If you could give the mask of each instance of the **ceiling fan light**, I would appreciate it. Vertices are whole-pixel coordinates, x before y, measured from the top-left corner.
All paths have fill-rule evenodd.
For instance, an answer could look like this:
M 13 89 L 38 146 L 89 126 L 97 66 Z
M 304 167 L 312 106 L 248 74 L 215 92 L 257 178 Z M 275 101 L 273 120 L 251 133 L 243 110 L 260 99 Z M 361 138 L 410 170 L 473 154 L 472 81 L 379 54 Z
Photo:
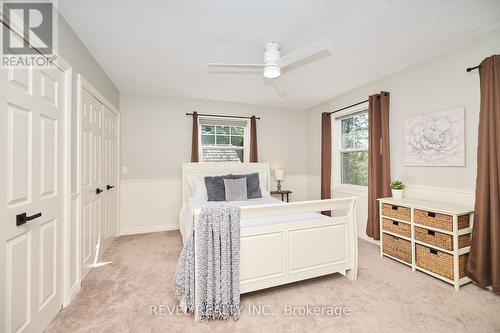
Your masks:
M 271 79 L 277 78 L 281 75 L 280 68 L 278 65 L 266 65 L 264 68 L 264 77 Z

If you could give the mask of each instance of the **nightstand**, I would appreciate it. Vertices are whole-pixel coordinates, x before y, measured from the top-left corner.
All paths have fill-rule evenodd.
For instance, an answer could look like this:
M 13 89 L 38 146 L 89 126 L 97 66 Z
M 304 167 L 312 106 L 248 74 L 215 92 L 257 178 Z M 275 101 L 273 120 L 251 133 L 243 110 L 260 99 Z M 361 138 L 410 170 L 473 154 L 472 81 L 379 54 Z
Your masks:
M 275 194 L 281 195 L 281 200 L 284 201 L 284 197 L 286 194 L 286 201 L 289 202 L 289 195 L 293 192 L 290 190 L 274 190 L 276 191 L 271 191 L 271 195 L 277 195 Z

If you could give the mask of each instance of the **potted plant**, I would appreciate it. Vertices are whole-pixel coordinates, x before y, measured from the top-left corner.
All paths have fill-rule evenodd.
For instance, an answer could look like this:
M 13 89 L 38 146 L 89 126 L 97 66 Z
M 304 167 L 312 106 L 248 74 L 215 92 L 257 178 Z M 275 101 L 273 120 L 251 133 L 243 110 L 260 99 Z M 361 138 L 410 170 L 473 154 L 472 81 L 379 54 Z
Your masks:
M 404 190 L 406 186 L 403 182 L 399 180 L 395 180 L 390 183 L 390 188 L 392 193 L 392 197 L 395 199 L 402 199 L 404 194 Z

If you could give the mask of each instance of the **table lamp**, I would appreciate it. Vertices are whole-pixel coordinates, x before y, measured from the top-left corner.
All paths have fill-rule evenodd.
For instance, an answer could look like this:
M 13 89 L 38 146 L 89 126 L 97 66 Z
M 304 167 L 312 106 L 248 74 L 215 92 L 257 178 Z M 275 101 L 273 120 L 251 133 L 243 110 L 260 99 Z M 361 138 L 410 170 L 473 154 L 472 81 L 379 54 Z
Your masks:
M 281 191 L 281 183 L 280 183 L 284 178 L 284 171 L 281 167 L 280 169 L 275 169 L 274 172 L 274 177 L 277 182 L 278 182 L 277 186 L 277 190 L 280 191 Z

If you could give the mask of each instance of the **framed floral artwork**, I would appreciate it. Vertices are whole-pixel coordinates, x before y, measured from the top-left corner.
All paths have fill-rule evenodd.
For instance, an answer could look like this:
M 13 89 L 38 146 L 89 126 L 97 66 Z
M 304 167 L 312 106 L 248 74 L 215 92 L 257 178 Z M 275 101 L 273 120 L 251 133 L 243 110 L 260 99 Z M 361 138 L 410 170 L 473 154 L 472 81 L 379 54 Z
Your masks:
M 411 118 L 405 119 L 405 166 L 465 166 L 465 112 L 464 108 L 459 108 L 451 110 L 433 113 Z

